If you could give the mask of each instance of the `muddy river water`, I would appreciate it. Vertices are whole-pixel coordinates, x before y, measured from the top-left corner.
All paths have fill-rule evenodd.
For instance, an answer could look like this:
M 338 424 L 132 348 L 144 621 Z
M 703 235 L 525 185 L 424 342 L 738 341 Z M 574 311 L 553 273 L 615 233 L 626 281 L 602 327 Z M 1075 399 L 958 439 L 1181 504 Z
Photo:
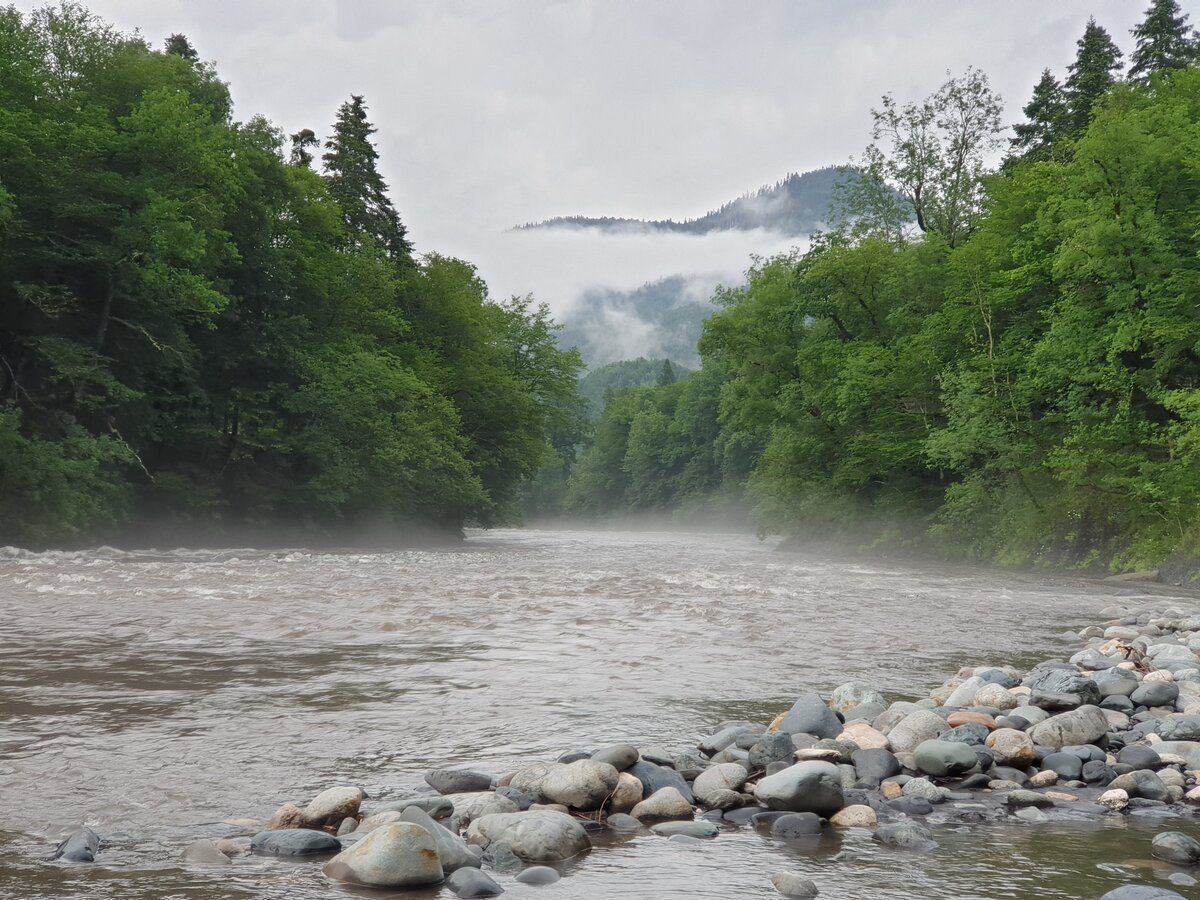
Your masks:
M 390 552 L 218 551 L 31 553 L 0 550 L 0 898 L 333 898 L 353 896 L 322 877 L 319 864 L 248 857 L 217 870 L 186 866 L 178 855 L 190 840 L 247 833 L 225 820 L 267 817 L 286 799 L 302 803 L 327 786 L 355 783 L 377 798 L 421 788 L 428 768 L 466 766 L 495 773 L 567 750 L 627 741 L 685 751 L 726 718 L 767 721 L 802 693 L 861 679 L 893 698 L 916 698 L 967 664 L 1031 664 L 1079 649 L 1062 634 L 1095 623 L 1106 605 L 1157 602 L 1197 609 L 1197 598 L 1144 587 L 909 563 L 867 562 L 779 552 L 749 536 L 504 530 L 475 534 L 456 549 Z M 789 847 L 746 827 L 729 829 L 697 851 L 646 833 L 603 839 L 555 885 L 532 888 L 499 876 L 510 898 L 773 897 L 770 874 L 783 869 L 806 873 L 828 898 L 1097 897 L 1115 885 L 1138 880 L 1200 897 L 1181 870 L 1149 861 L 1149 839 L 1165 820 L 1149 816 L 1111 816 L 1102 820 L 970 826 L 930 823 L 940 847 L 924 854 L 874 845 L 868 831 L 830 834 L 815 847 Z M 101 833 L 106 845 L 93 866 L 46 862 L 59 837 L 82 823 Z M 1194 819 L 1171 825 L 1200 835 Z

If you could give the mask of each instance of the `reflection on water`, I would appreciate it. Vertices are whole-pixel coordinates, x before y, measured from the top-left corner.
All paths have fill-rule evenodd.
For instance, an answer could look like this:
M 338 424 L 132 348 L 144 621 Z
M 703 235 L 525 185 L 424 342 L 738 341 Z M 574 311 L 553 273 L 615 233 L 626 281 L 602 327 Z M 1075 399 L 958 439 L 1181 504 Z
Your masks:
M 1143 588 L 955 569 L 823 560 L 780 554 L 746 536 L 508 532 L 481 534 L 455 550 L 360 553 L 221 551 L 0 554 L 0 782 L 6 815 L 0 821 L 0 897 L 341 897 L 314 866 L 245 858 L 218 872 L 180 867 L 177 855 L 188 840 L 240 833 L 228 817 L 266 817 L 284 800 L 302 801 L 333 783 L 360 783 L 374 798 L 417 786 L 430 767 L 469 764 L 494 772 L 566 749 L 626 740 L 684 750 L 722 719 L 767 719 L 801 692 L 859 678 L 898 698 L 920 695 L 965 664 L 1009 662 L 1021 666 L 1072 650 L 1059 633 L 1089 623 L 1116 598 L 1135 604 Z M 809 874 L 827 897 L 1091 897 L 1124 880 L 1160 881 L 1171 873 L 1146 861 L 1155 819 L 1115 819 L 1102 823 L 934 828 L 941 848 L 928 855 L 880 849 L 865 832 L 846 834 L 839 847 L 789 847 L 746 828 L 731 829 L 697 851 L 648 835 L 608 839 L 556 885 L 532 888 L 501 878 L 512 897 L 776 897 L 768 876 L 784 867 Z M 43 862 L 62 831 L 86 821 L 110 842 L 94 867 Z

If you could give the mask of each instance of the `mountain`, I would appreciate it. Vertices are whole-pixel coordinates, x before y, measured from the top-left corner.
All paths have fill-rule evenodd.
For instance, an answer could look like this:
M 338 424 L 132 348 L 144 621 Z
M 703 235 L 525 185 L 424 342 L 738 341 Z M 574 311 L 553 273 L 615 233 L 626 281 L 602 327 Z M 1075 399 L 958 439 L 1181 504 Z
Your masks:
M 744 195 L 698 218 L 681 221 L 603 217 L 565 216 L 519 226 L 515 230 L 555 228 L 591 229 L 608 233 L 643 233 L 647 232 L 701 234 L 717 231 L 764 229 L 797 236 L 809 234 L 827 223 L 835 185 L 849 177 L 845 167 L 832 166 L 800 174 L 792 173 L 773 185 L 765 186 L 752 193 Z

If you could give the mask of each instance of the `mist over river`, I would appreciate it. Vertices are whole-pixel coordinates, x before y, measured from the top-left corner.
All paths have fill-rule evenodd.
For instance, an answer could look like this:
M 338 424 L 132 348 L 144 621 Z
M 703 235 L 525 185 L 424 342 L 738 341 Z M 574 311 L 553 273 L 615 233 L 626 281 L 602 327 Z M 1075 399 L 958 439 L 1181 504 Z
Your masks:
M 1167 589 L 923 564 L 835 559 L 774 551 L 772 544 L 741 535 L 496 530 L 472 535 L 460 548 L 390 552 L 220 551 L 0 553 L 0 896 L 114 898 L 349 897 L 323 877 L 319 864 L 243 856 L 221 870 L 187 867 L 178 856 L 189 841 L 247 833 L 225 819 L 266 819 L 284 801 L 304 802 L 331 785 L 361 785 L 373 800 L 425 788 L 421 778 L 430 768 L 464 766 L 499 775 L 524 762 L 619 742 L 687 750 L 727 718 L 768 721 L 801 694 L 861 679 L 893 699 L 923 696 L 965 664 L 1011 664 L 1023 668 L 1079 648 L 1062 633 L 1096 623 L 1106 605 L 1170 601 Z M 816 847 L 794 848 L 743 825 L 694 850 L 645 832 L 598 838 L 593 852 L 562 867 L 568 876 L 548 887 L 527 886 L 498 875 L 510 897 L 773 897 L 770 874 L 787 868 L 817 880 L 823 898 L 1094 897 L 1129 880 L 1161 884 L 1173 868 L 1149 860 L 1149 839 L 1163 819 L 1132 815 L 1089 821 L 974 826 L 930 824 L 939 848 L 919 854 L 880 847 L 861 829 L 826 835 Z M 46 862 L 58 839 L 85 823 L 107 840 L 94 866 Z M 452 897 L 447 889 L 371 896 Z M 1198 834 L 1194 819 L 1173 820 L 1182 830 Z M 1177 604 L 1194 610 L 1195 596 L 1183 595 Z

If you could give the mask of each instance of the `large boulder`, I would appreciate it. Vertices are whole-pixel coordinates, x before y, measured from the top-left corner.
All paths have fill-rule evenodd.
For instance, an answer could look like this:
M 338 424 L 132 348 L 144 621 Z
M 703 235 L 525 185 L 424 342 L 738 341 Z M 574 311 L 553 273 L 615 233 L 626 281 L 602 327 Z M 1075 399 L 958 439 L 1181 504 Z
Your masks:
M 975 753 L 969 745 L 962 743 L 933 740 L 929 740 L 918 745 L 914 752 L 914 761 L 921 772 L 938 777 L 958 775 L 968 772 L 976 767 L 978 763 Z
M 443 871 L 447 874 L 464 867 L 479 867 L 479 859 L 462 838 L 436 822 L 424 811 L 415 807 L 410 807 L 399 814 L 404 821 L 424 828 L 434 840 Z
M 522 860 L 533 862 L 553 862 L 566 859 L 590 849 L 591 843 L 583 826 L 571 816 L 556 811 L 541 810 L 485 816 L 472 823 L 467 832 L 467 840 L 473 843 L 504 843 L 510 846 L 513 853 Z
M 1176 831 L 1158 833 L 1152 840 L 1151 854 L 1156 858 L 1181 865 L 1195 865 L 1200 862 L 1200 841 L 1186 834 Z
M 844 726 L 837 716 L 816 693 L 808 693 L 797 699 L 790 710 L 786 713 L 777 730 L 790 734 L 806 733 L 819 738 L 836 738 Z
M 524 767 L 514 773 L 511 778 L 508 786 L 535 797 L 540 797 L 542 784 L 550 772 L 565 764 L 555 762 L 553 763 L 537 762 Z
M 1034 743 L 1039 745 L 1058 749 L 1068 745 L 1077 745 L 1093 743 L 1107 733 L 1109 726 L 1104 711 L 1097 706 L 1087 705 L 1074 710 L 1055 715 L 1031 727 L 1028 732 Z
M 643 797 L 649 797 L 665 787 L 672 787 L 690 803 L 695 802 L 692 789 L 680 773 L 673 768 L 658 765 L 642 760 L 626 770 L 643 784 Z
M 918 745 L 925 741 L 935 739 L 950 729 L 945 719 L 930 710 L 919 709 L 908 714 L 886 734 L 893 753 L 908 753 L 914 751 Z
M 100 841 L 99 835 L 91 829 L 85 827 L 71 834 L 57 846 L 53 858 L 76 862 L 94 862 L 95 854 L 99 851 Z
M 309 827 L 318 828 L 328 825 L 338 825 L 344 818 L 357 816 L 361 803 L 365 796 L 362 790 L 356 787 L 333 787 L 320 793 L 303 809 L 304 817 Z
M 611 764 L 584 759 L 553 769 L 546 774 L 541 786 L 541 794 L 552 802 L 560 803 L 571 808 L 585 811 L 599 809 L 615 790 L 619 780 L 619 772 Z
M 323 870 L 327 876 L 337 881 L 373 887 L 394 888 L 407 888 L 440 883 L 444 876 L 435 840 L 428 831 L 416 824 L 404 822 L 383 826 L 373 831 L 349 849 L 340 853 L 328 862 Z
M 827 762 L 812 761 L 798 763 L 759 781 L 755 789 L 755 797 L 771 809 L 798 812 L 812 812 L 825 817 L 833 815 L 845 805 L 841 783 L 841 773 L 837 766 Z

